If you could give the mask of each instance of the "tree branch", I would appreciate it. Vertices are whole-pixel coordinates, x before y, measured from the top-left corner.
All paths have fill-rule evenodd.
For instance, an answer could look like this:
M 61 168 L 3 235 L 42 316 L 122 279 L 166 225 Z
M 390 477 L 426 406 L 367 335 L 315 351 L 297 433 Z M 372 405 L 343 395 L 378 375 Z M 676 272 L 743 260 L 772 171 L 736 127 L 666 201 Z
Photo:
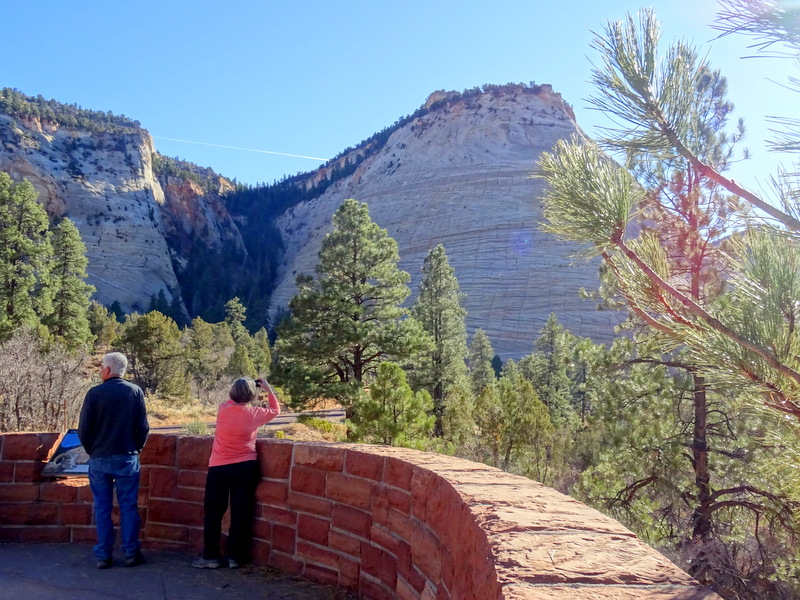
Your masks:
M 619 238 L 612 241 L 622 252 L 626 256 L 638 266 L 657 287 L 665 292 L 683 305 L 689 312 L 703 321 L 713 329 L 760 357 L 768 365 L 781 374 L 791 379 L 800 385 L 800 373 L 782 363 L 768 351 L 754 343 L 744 338 L 711 315 L 690 298 L 680 292 L 664 280 L 645 262 Z
M 627 302 L 629 308 L 647 324 L 657 330 L 672 337 L 676 337 L 675 333 L 672 329 L 661 323 L 652 317 L 637 304 L 632 296 L 627 293 L 624 284 L 624 279 L 621 275 L 616 265 L 610 255 L 606 252 L 602 252 L 601 255 L 603 259 L 615 275 L 616 279 L 620 286 L 620 292 Z
M 664 136 L 678 153 L 686 159 L 698 172 L 702 176 L 707 177 L 732 193 L 746 200 L 783 224 L 791 230 L 800 231 L 800 221 L 767 203 L 754 194 L 736 184 L 734 180 L 723 176 L 709 165 L 702 162 L 689 148 L 685 146 L 661 110 L 659 106 L 648 93 L 642 93 L 643 99 Z
M 631 503 L 637 491 L 655 481 L 656 481 L 656 476 L 651 476 L 641 480 L 639 480 L 624 488 L 618 492 L 612 501 L 612 504 L 617 502 L 626 506 Z

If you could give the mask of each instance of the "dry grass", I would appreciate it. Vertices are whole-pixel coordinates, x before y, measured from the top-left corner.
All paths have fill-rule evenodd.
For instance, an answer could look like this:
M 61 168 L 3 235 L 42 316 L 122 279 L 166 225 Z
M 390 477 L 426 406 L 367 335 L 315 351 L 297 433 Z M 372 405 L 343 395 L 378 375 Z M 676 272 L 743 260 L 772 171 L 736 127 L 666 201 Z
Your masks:
M 170 425 L 179 426 L 199 421 L 212 423 L 216 418 L 216 406 L 199 402 L 193 399 L 187 400 L 151 395 L 147 395 L 146 402 L 149 423 L 151 427 L 165 426 Z
M 149 394 L 146 398 L 148 418 L 151 427 L 171 426 L 186 427 L 192 430 L 204 423 L 211 424 L 215 423 L 218 404 L 227 398 L 228 387 L 227 383 L 205 393 L 206 401 L 195 398 L 188 399 Z M 310 424 L 292 423 L 278 426 L 264 426 L 259 431 L 259 435 L 263 437 L 290 439 L 300 441 L 313 441 L 336 442 L 346 439 L 346 425 L 337 423 L 325 427 L 331 431 L 324 431 Z M 333 399 L 320 399 L 304 407 L 308 411 L 317 411 L 341 409 L 341 405 Z M 293 412 L 281 403 L 282 412 Z M 209 429 L 208 433 L 212 433 L 214 429 Z M 265 393 L 262 399 L 266 401 Z
M 151 427 L 172 426 L 196 427 L 200 423 L 214 424 L 216 418 L 217 404 L 202 402 L 196 399 L 185 399 L 152 395 L 148 395 L 146 399 L 148 418 Z M 337 442 L 346 439 L 346 426 L 342 423 L 334 423 L 330 425 L 331 431 L 323 431 L 313 426 L 301 423 L 291 423 L 278 426 L 264 426 L 259 431 L 259 436 L 264 437 L 289 439 L 299 441 L 312 441 Z M 342 408 L 339 404 L 331 400 L 323 400 L 314 404 L 309 410 L 328 410 Z M 284 413 L 289 411 L 282 406 Z
M 328 398 L 320 398 L 306 403 L 305 410 L 306 411 L 337 410 L 342 409 L 342 405 L 336 400 Z
M 304 424 L 298 423 L 291 423 L 283 426 L 273 428 L 267 427 L 262 428 L 259 432 L 260 436 L 265 437 L 289 439 L 297 441 L 313 441 L 336 442 L 343 441 L 346 436 L 346 426 L 342 424 L 336 424 L 334 431 L 330 432 L 322 431 Z

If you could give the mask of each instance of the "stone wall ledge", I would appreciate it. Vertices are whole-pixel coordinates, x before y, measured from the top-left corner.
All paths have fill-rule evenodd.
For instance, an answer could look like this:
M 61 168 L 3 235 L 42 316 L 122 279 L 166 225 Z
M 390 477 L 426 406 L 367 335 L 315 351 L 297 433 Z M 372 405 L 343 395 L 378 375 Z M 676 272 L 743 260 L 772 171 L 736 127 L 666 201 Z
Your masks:
M 463 459 L 393 447 L 261 439 L 257 446 L 263 476 L 257 494 L 253 547 L 254 562 L 325 584 L 337 585 L 368 600 L 560 600 L 564 599 L 623 600 L 720 600 L 716 596 L 617 522 L 571 498 L 531 480 Z M 40 472 L 59 438 L 55 433 L 0 433 L 0 541 L 29 542 L 94 542 L 91 495 L 86 478 L 43 478 Z M 142 474 L 139 498 L 143 522 L 143 547 L 198 553 L 202 547 L 203 492 L 212 437 L 152 434 L 142 454 Z

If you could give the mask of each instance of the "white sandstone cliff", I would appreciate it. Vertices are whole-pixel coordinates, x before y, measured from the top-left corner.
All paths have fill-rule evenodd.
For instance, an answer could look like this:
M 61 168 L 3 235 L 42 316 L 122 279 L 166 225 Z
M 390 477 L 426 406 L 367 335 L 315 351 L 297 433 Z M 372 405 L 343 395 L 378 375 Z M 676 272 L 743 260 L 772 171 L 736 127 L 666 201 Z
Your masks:
M 295 292 L 294 279 L 298 273 L 313 274 L 323 236 L 331 230 L 331 216 L 346 197 L 368 203 L 371 218 L 398 242 L 402 269 L 411 273 L 412 302 L 420 279 L 423 260 L 431 248 L 443 244 L 465 296 L 468 333 L 482 327 L 502 359 L 517 358 L 533 351 L 533 341 L 552 311 L 572 333 L 607 342 L 620 315 L 596 310 L 592 302 L 579 298 L 580 287 L 596 288 L 598 263 L 572 260 L 577 248 L 540 231 L 543 180 L 531 177 L 540 153 L 551 149 L 555 141 L 580 133 L 571 110 L 547 84 L 537 90 L 510 85 L 470 97 L 454 99 L 395 131 L 380 152 L 365 159 L 354 173 L 330 186 L 320 197 L 290 209 L 279 221 L 287 250 L 282 277 L 272 299 L 272 310 L 286 305 Z
M 167 195 L 152 170 L 155 151 L 151 136 L 142 129 L 125 133 L 94 132 L 62 126 L 35 118 L 14 118 L 0 113 L 0 170 L 7 172 L 16 180 L 28 179 L 39 192 L 39 199 L 51 216 L 66 216 L 75 223 L 87 248 L 88 282 L 96 287 L 95 299 L 107 306 L 117 300 L 124 312 L 147 311 L 151 300 L 162 291 L 169 303 L 179 288 L 174 267 L 182 263 L 181 247 L 200 242 L 215 249 L 227 242 L 242 247 L 241 236 L 216 195 L 205 195 L 202 189 L 178 178 L 167 178 Z

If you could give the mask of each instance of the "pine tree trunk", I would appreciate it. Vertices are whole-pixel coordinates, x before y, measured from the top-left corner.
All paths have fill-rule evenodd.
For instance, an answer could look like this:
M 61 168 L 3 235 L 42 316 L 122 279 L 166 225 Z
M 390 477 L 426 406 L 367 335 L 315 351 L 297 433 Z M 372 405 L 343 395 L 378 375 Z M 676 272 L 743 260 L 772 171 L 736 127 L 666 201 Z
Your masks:
M 433 391 L 433 400 L 435 420 L 434 431 L 434 435 L 437 437 L 443 437 L 444 433 L 443 428 L 444 398 L 443 384 L 439 380 L 435 385 Z
M 707 419 L 708 413 L 705 382 L 703 377 L 695 374 L 693 378 L 694 390 L 694 423 L 692 447 L 692 460 L 697 491 L 697 503 L 692 517 L 693 531 L 692 539 L 708 539 L 712 529 L 712 523 L 710 511 L 710 478 L 708 460 L 707 435 Z
M 713 524 L 710 503 L 710 477 L 708 461 L 707 432 L 707 421 L 708 413 L 706 391 L 704 378 L 695 374 L 693 378 L 694 414 L 694 422 L 692 448 L 692 462 L 695 476 L 696 498 L 696 504 L 691 519 L 692 533 L 690 544 L 695 548 L 690 566 L 688 570 L 689 574 L 702 583 L 706 584 L 714 581 L 713 566 L 706 555 L 705 546 L 712 536 Z

